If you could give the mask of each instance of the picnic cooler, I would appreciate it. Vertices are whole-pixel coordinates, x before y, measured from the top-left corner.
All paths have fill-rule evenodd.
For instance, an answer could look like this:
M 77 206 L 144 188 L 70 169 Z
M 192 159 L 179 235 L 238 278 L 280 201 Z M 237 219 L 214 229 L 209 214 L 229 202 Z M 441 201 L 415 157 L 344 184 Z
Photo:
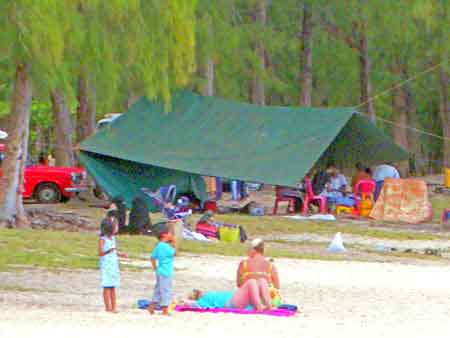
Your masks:
M 240 240 L 240 231 L 238 227 L 233 227 L 225 225 L 224 225 L 219 228 L 220 241 L 231 242 L 239 242 Z

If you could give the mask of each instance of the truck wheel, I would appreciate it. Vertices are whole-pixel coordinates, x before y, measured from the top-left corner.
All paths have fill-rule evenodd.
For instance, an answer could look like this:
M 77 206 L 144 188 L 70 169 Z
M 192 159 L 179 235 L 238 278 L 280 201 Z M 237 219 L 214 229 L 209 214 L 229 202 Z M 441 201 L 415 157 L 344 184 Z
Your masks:
M 59 189 L 55 184 L 49 183 L 44 183 L 40 185 L 39 185 L 36 191 L 36 197 L 39 203 L 56 203 L 60 201 L 61 199 L 61 193 Z
M 60 201 L 63 203 L 68 203 L 70 201 L 70 197 L 62 196 L 61 197 Z

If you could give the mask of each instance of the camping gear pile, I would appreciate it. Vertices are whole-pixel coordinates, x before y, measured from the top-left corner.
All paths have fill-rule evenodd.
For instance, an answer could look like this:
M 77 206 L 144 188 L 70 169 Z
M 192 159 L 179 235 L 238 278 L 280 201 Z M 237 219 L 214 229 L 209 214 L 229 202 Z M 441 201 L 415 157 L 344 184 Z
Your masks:
M 161 186 L 157 191 L 152 191 L 146 188 L 141 188 L 142 192 L 151 199 L 153 205 L 157 206 L 168 221 L 155 224 L 151 231 L 153 235 L 158 236 L 159 233 L 163 231 L 168 231 L 174 235 L 178 244 L 183 238 L 183 232 L 186 230 L 190 230 L 190 226 L 187 221 L 188 216 L 192 215 L 192 211 L 189 207 L 189 199 L 184 196 L 181 197 L 175 202 L 177 192 L 176 192 L 176 185 Z
M 196 224 L 196 232 L 201 234 L 205 236 L 206 238 L 219 240 L 227 242 L 245 242 L 247 239 L 247 235 L 245 231 L 242 226 L 231 224 L 227 224 L 215 221 L 211 212 L 206 212 Z
M 140 189 L 148 196 L 149 196 L 155 206 L 157 206 L 163 214 L 168 220 L 182 220 L 184 226 L 189 227 L 186 220 L 188 216 L 192 215 L 192 211 L 189 207 L 189 199 L 185 196 L 180 197 L 175 203 L 177 191 L 175 185 L 161 186 L 157 191 L 153 192 L 148 189 L 144 188 Z

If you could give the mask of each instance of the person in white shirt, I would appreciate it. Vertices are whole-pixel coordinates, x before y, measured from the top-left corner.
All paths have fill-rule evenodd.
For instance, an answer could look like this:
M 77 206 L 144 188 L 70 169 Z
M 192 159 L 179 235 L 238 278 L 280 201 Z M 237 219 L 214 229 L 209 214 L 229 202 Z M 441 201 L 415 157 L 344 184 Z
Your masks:
M 375 180 L 376 184 L 376 188 L 374 194 L 374 199 L 377 200 L 383 186 L 384 182 L 385 179 L 388 178 L 399 179 L 400 175 L 397 169 L 393 166 L 389 164 L 383 164 L 376 167 L 373 173 L 373 179 Z
M 330 176 L 329 182 L 328 184 L 321 194 L 322 196 L 326 196 L 328 200 L 336 201 L 337 198 L 343 197 L 347 186 L 347 181 L 344 175 L 342 175 L 334 165 L 329 165 L 327 171 Z

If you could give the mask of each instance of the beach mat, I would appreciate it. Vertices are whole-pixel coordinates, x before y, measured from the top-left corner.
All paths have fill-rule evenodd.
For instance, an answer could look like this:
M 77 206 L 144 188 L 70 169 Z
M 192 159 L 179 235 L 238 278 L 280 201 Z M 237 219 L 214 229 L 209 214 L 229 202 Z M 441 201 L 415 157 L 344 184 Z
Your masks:
M 289 310 L 276 308 L 269 311 L 261 311 L 241 309 L 231 308 L 219 308 L 211 309 L 199 308 L 190 306 L 182 305 L 178 305 L 175 307 L 175 311 L 182 312 L 188 312 L 211 313 L 231 313 L 235 314 L 256 315 L 265 315 L 283 317 L 289 317 L 295 315 L 296 311 Z

